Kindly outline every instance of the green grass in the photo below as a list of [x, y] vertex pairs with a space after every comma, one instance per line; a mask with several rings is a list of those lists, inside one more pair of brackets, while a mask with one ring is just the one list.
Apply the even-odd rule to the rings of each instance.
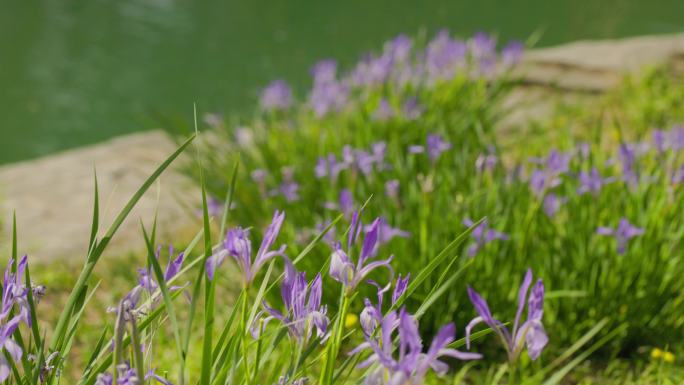
[[[166, 256], [155, 258], [157, 223], [140, 231], [148, 252], [117, 259], [101, 259], [108, 243], [139, 198], [169, 164], [191, 144], [197, 133], [180, 145], [134, 195], [102, 237], [96, 182], [91, 240], [80, 275], [74, 276], [72, 267], [33, 266], [25, 281], [49, 285], [48, 297], [36, 307], [27, 293], [34, 327], [23, 326], [11, 337], [24, 345], [25, 357], [11, 365], [10, 384], [61, 383], [95, 384], [99, 375], [127, 362], [138, 375], [151, 369], [178, 384], [273, 384], [284, 374], [322, 384], [359, 384], [372, 370], [357, 367], [363, 358], [346, 354], [364, 340], [358, 320], [365, 296], [375, 300], [376, 289], [363, 280], [357, 289], [342, 285], [327, 274], [331, 261], [330, 238], [343, 241], [353, 228], [348, 217], [326, 203], [337, 201], [342, 189], [350, 189], [364, 224], [381, 215], [392, 225], [410, 233], [378, 247], [378, 259], [394, 255], [393, 272], [412, 275], [406, 294], [383, 312], [404, 308], [420, 322], [420, 334], [426, 346], [442, 325], [455, 321], [458, 335], [448, 347], [464, 349], [464, 326], [477, 315], [465, 293], [469, 284], [485, 297], [496, 318], [512, 326], [519, 283], [529, 266], [546, 286], [543, 322], [551, 342], [536, 362], [524, 354], [508, 363], [491, 330], [481, 327], [473, 336], [473, 351], [484, 354], [484, 360], [453, 363], [449, 376], [438, 378], [430, 373], [425, 384], [680, 384], [684, 379], [680, 353], [684, 347], [684, 261], [681, 256], [683, 197], [680, 185], [671, 183], [672, 172], [682, 166], [681, 152], [644, 152], [635, 163], [643, 182], [632, 187], [616, 179], [597, 194], [578, 195], [577, 173], [596, 167], [604, 174], [622, 178], [623, 172], [614, 159], [618, 145], [649, 139], [654, 127], [669, 128], [684, 118], [684, 86], [661, 69], [625, 80], [623, 87], [587, 106], [561, 106], [550, 119], [500, 138], [501, 102], [517, 82], [506, 74], [490, 79], [460, 74], [433, 84], [398, 86], [392, 83], [354, 91], [344, 110], [318, 117], [303, 102], [277, 112], [256, 111], [251, 117], [236, 118], [236, 124], [249, 126], [249, 137], [224, 124], [198, 139], [197, 160], [187, 170], [197, 176], [202, 193], [202, 225], [194, 239], [179, 239], [176, 246], [186, 246], [183, 271], [169, 280], [162, 279]], [[321, 272], [330, 333], [324, 343], [316, 337], [296, 339], [284, 324], [273, 321], [255, 338], [250, 332], [265, 302], [282, 310], [279, 287], [285, 278], [282, 260], [266, 263], [253, 282], [246, 281], [230, 256], [211, 281], [205, 273], [207, 258], [222, 250], [224, 230], [239, 225], [251, 230], [254, 251], [274, 210], [285, 210], [287, 217], [273, 249], [283, 242], [295, 268], [308, 272], [307, 279]], [[528, 158], [546, 156], [551, 149], [575, 153], [580, 143], [589, 143], [589, 153], [573, 156], [557, 185], [547, 186], [541, 194], [558, 194], [566, 199], [555, 216], [545, 214], [542, 198], [532, 193], [527, 178], [537, 166]], [[335, 181], [313, 174], [317, 158], [331, 153], [340, 158], [345, 145], [368, 150], [377, 141], [386, 142], [385, 168], [368, 173], [345, 169]], [[614, 226], [625, 216], [645, 232], [628, 242], [625, 254], [618, 253], [614, 239], [596, 234], [598, 226]], [[159, 284], [128, 312], [122, 299], [136, 283], [135, 266], [146, 267]], [[416, 97], [424, 112], [411, 120], [400, 114], [383, 121], [371, 118], [382, 98], [398, 112], [409, 97]], [[474, 257], [468, 254], [475, 228], [486, 217], [491, 227], [510, 237], [483, 245]], [[438, 134], [453, 145], [436, 160], [407, 151], [411, 145], [424, 144], [428, 134]], [[299, 185], [299, 199], [291, 201], [270, 192], [288, 179], [282, 168], [290, 166]], [[502, 161], [486, 172], [475, 170], [478, 156], [494, 152]], [[386, 196], [385, 183], [399, 180], [399, 195]], [[254, 182], [249, 175], [258, 168], [267, 172], [264, 184]], [[223, 202], [223, 210], [210, 210], [209, 193]], [[56, 351], [55, 370], [45, 372], [46, 358]], [[388, 281], [385, 269], [368, 276], [383, 284]], [[358, 242], [346, 251], [356, 260], [362, 246]], [[104, 312], [107, 306], [118, 306], [118, 314]], [[15, 261], [22, 244], [12, 246]], [[476, 225], [464, 226], [464, 218], [472, 218]], [[10, 314], [22, 309], [18, 302]]]
[[[619, 165], [611, 164], [620, 143], [650, 139], [654, 128], [668, 129], [684, 119], [684, 86], [663, 68], [625, 79], [620, 88], [587, 105], [560, 105], [552, 117], [519, 130], [506, 130], [508, 137], [499, 137], [500, 101], [516, 81], [504, 78], [491, 83], [457, 76], [428, 89], [382, 87], [358, 96], [346, 111], [317, 119], [303, 103], [283, 112], [255, 114], [218, 127], [217, 139], [205, 144], [209, 188], [216, 197], [223, 191], [230, 164], [222, 154], [240, 152], [243, 166], [232, 215], [236, 224], [256, 223], [267, 220], [274, 209], [284, 209], [288, 215], [286, 233], [294, 239], [338, 215], [338, 211], [326, 209], [325, 202], [336, 202], [342, 188], [350, 189], [357, 204], [371, 198], [366, 210], [369, 216], [383, 215], [393, 226], [411, 232], [410, 239], [394, 238], [380, 253], [393, 253], [396, 272], [414, 273], [431, 260], [446, 242], [464, 229], [462, 219], [487, 217], [494, 228], [510, 235], [511, 239], [488, 244], [472, 261], [465, 256], [465, 245], [460, 246], [458, 266], [473, 262], [441, 300], [437, 311], [427, 311], [421, 323], [424, 333], [433, 333], [438, 326], [453, 319], [462, 328], [475, 314], [465, 295], [466, 282], [483, 292], [498, 316], [510, 317], [519, 280], [528, 265], [543, 279], [549, 292], [545, 312], [552, 350], [561, 351], [606, 316], [609, 321], [605, 332], [625, 325], [624, 329], [591, 357], [608, 362], [618, 357], [640, 359], [649, 348], [669, 346], [680, 351], [684, 340], [684, 291], [681, 234], [682, 193], [680, 186], [669, 183], [672, 171], [681, 165], [680, 154], [672, 153], [663, 158], [651, 152], [638, 159], [639, 173], [653, 180], [631, 189], [621, 182], [608, 184], [597, 197], [577, 195], [576, 173], [597, 167], [603, 175], [621, 176]], [[526, 180], [509, 182], [510, 171], [519, 164], [527, 175], [536, 167], [527, 158], [546, 155], [552, 149], [571, 152], [581, 143], [590, 143], [590, 155], [585, 159], [575, 156], [555, 193], [568, 199], [553, 219], [543, 213], [541, 200], [530, 191]], [[345, 170], [335, 183], [314, 177], [315, 160], [332, 152], [339, 158], [345, 145], [368, 150], [377, 141], [387, 142], [386, 160], [392, 168], [366, 176]], [[416, 121], [399, 117], [381, 122], [369, 119], [381, 98], [387, 98], [397, 110], [407, 96], [417, 96], [426, 112]], [[598, 226], [615, 226], [623, 216], [647, 231], [630, 242], [626, 255], [617, 254], [613, 240], [595, 234]], [[455, 147], [443, 155], [434, 167], [423, 157], [407, 154], [408, 145], [424, 143], [426, 134], [440, 134]], [[288, 202], [281, 196], [268, 197], [263, 193], [283, 183], [282, 169], [290, 166], [300, 187], [298, 202]], [[491, 172], [479, 174], [475, 168], [476, 158], [491, 148], [506, 161]], [[438, 277], [432, 276], [414, 294], [408, 304], [414, 309], [424, 301]], [[384, 184], [391, 179], [400, 181], [400, 199], [386, 198]], [[250, 179], [250, 171], [266, 170], [265, 189]], [[310, 272], [316, 271], [324, 254], [302, 265]], [[252, 134], [246, 142], [234, 128], [247, 126]], [[494, 354], [498, 350], [485, 343], [478, 347]]]

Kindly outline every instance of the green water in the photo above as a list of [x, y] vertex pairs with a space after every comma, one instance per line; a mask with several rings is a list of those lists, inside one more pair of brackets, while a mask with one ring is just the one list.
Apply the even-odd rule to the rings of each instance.
[[70, 1], [1, 0], [0, 27], [0, 163], [11, 162], [103, 140], [116, 135], [165, 126], [187, 125], [195, 100], [201, 110], [228, 113], [253, 107], [259, 87], [280, 76], [292, 82], [301, 96], [308, 83], [308, 69], [317, 59], [331, 57], [349, 65], [367, 50], [378, 48], [384, 40], [402, 32], [413, 34], [423, 30], [429, 34], [444, 26], [460, 35], [468, 35], [478, 30], [494, 32], [503, 38], [525, 38], [541, 28], [544, 32], [539, 45], [550, 45], [583, 38], [604, 38], [684, 31], [684, 1], [608, 0], [489, 0], [436, 0], [418, 1], [398, 0], [290, 1], [151, 0], [139, 1], [108, 0]]

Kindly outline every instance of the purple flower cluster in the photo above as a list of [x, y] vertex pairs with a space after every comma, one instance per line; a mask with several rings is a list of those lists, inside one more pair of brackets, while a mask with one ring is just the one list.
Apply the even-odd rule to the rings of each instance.
[[477, 66], [478, 73], [487, 74], [493, 72], [497, 57], [496, 52], [496, 41], [493, 36], [483, 32], [477, 32], [468, 42], [468, 47], [473, 60]]
[[283, 167], [281, 171], [282, 177], [282, 182], [277, 189], [271, 191], [269, 195], [274, 196], [281, 195], [288, 202], [295, 202], [300, 199], [299, 192], [300, 185], [295, 181], [294, 174], [294, 169], [291, 167]]
[[660, 154], [668, 150], [677, 151], [684, 149], [684, 126], [676, 126], [667, 131], [661, 130], [655, 130], [652, 135], [653, 143], [656, 149]]
[[334, 183], [342, 171], [347, 170], [351, 170], [362, 173], [364, 175], [369, 175], [374, 171], [381, 171], [387, 168], [385, 161], [386, 149], [386, 143], [381, 141], [372, 144], [370, 150], [356, 149], [349, 145], [343, 147], [341, 159], [338, 161], [337, 157], [333, 154], [329, 154], [325, 157], [319, 157], [314, 168], [315, 176], [319, 179], [327, 177]]
[[337, 63], [333, 60], [323, 60], [316, 64], [311, 71], [314, 83], [309, 96], [309, 103], [314, 112], [318, 117], [322, 117], [333, 111], [337, 112], [342, 110], [348, 102], [350, 91], [348, 85], [341, 81], [337, 80]]
[[281, 295], [285, 310], [284, 314], [264, 303], [263, 305], [268, 316], [262, 317], [263, 313], [257, 317], [251, 329], [254, 337], [258, 338], [260, 333], [269, 321], [275, 319], [281, 321], [288, 329], [291, 336], [301, 341], [307, 341], [311, 336], [314, 328], [322, 344], [328, 337], [327, 328], [329, 323], [326, 306], [321, 305], [322, 291], [322, 279], [320, 273], [308, 284], [305, 272], [297, 272], [291, 262], [286, 259], [286, 265], [285, 277], [281, 286]]
[[[411, 39], [404, 35], [400, 35], [387, 42], [379, 54], [366, 54], [348, 73], [338, 76], [338, 66], [334, 60], [329, 59], [318, 62], [311, 69], [313, 84], [308, 96], [308, 104], [318, 118], [323, 117], [333, 112], [339, 112], [349, 105], [353, 91], [368, 96], [368, 91], [380, 88], [386, 84], [402, 88], [408, 85], [419, 87], [430, 86], [451, 79], [459, 72], [477, 76], [491, 74], [499, 62], [506, 69], [520, 62], [524, 48], [522, 43], [514, 40], [504, 47], [499, 55], [496, 50], [497, 42], [493, 36], [480, 32], [467, 41], [452, 38], [447, 30], [442, 30], [428, 43], [424, 50], [416, 50]], [[262, 90], [260, 97], [260, 106], [265, 111], [273, 111], [289, 109], [292, 105], [292, 90], [283, 80], [275, 80]], [[415, 98], [409, 98], [403, 103], [402, 110], [405, 118], [409, 120], [417, 118], [422, 111]], [[393, 112], [387, 100], [382, 100], [373, 116], [378, 120], [386, 120], [393, 116]]]
[[[151, 297], [150, 307], [155, 307], [162, 298], [159, 296], [154, 296], [160, 286], [155, 277], [151, 266], [147, 268], [138, 268], [138, 284], [132, 288], [120, 302], [117, 307], [110, 307], [106, 310], [111, 313], [118, 313], [121, 309], [126, 313], [123, 317], [129, 320], [141, 313], [143, 313], [150, 309], [139, 309], [138, 306], [144, 292], [147, 292]], [[180, 273], [184, 260], [184, 253], [182, 252], [174, 257], [175, 252], [173, 246], [169, 246], [169, 259], [165, 269], [163, 279], [166, 284]], [[173, 285], [167, 288], [172, 291], [180, 290], [184, 286]], [[155, 253], [155, 259], [160, 260], [161, 246], [158, 247]]]
[[114, 384], [113, 376], [109, 373], [102, 373], [98, 374], [94, 385], [138, 385], [153, 380], [157, 383], [163, 385], [173, 385], [173, 383], [161, 376], [157, 374], [152, 370], [145, 374], [143, 380], [140, 379], [140, 376], [135, 369], [130, 367], [129, 363], [125, 363], [118, 366], [116, 369], [118, 375], [116, 384]]
[[583, 171], [579, 173], [578, 177], [580, 185], [577, 192], [581, 195], [586, 193], [590, 193], [597, 196], [605, 185], [614, 181], [614, 177], [609, 177], [605, 178], [601, 176], [596, 168], [592, 168], [592, 170], [588, 173]]
[[450, 38], [448, 30], [441, 30], [427, 46], [425, 52], [425, 68], [427, 79], [429, 83], [435, 83], [436, 81], [450, 79], [456, 74], [456, 71], [465, 67], [468, 51], [467, 43], [461, 40]]
[[[467, 252], [470, 257], [474, 257], [486, 245], [491, 242], [497, 240], [508, 240], [509, 236], [506, 234], [490, 228], [487, 218], [472, 230], [471, 237], [473, 238], [474, 242], [468, 247]], [[462, 221], [465, 226], [470, 227], [476, 224], [469, 218], [467, 218]]]
[[262, 92], [260, 98], [260, 107], [266, 111], [286, 110], [292, 105], [292, 90], [286, 82], [282, 80], [276, 80], [269, 84]]
[[529, 184], [531, 189], [537, 196], [541, 197], [546, 191], [559, 185], [561, 181], [559, 177], [569, 171], [569, 163], [571, 159], [571, 155], [554, 150], [552, 150], [546, 158], [532, 158], [532, 162], [542, 166], [542, 168], [534, 170], [530, 177]]
[[[348, 354], [353, 355], [369, 349], [372, 353], [367, 359], [357, 366], [362, 368], [377, 364], [377, 369], [370, 373], [363, 384], [421, 384], [430, 367], [439, 375], [445, 374], [449, 366], [439, 358], [444, 357], [450, 357], [462, 360], [469, 360], [482, 358], [480, 354], [463, 352], [448, 347], [455, 339], [455, 326], [451, 322], [440, 329], [432, 341], [427, 351], [423, 353], [423, 343], [420, 337], [417, 320], [403, 308], [399, 312], [391, 311], [384, 316], [377, 319], [379, 325], [377, 333], [364, 333], [365, 341], [355, 348]], [[398, 344], [395, 344], [395, 336], [398, 336]]]

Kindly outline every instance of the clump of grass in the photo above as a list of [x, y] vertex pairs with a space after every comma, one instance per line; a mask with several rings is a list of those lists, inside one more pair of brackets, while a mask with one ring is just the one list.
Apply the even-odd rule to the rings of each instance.
[[[215, 197], [224, 187], [230, 164], [223, 154], [240, 152], [244, 168], [232, 215], [239, 223], [255, 223], [276, 209], [286, 209], [289, 220], [282, 232], [305, 239], [304, 227], [313, 234], [342, 212], [348, 219], [351, 206], [372, 197], [366, 212], [383, 218], [390, 248], [398, 248], [393, 264], [403, 274], [417, 271], [431, 260], [441, 245], [465, 229], [469, 219], [487, 217], [487, 225], [479, 229], [481, 234], [455, 251], [463, 257], [455, 264], [459, 267], [470, 265], [461, 281], [446, 293], [438, 311], [426, 313], [420, 327], [427, 333], [433, 333], [448, 319], [465, 324], [473, 313], [464, 310], [467, 299], [462, 283], [483, 281], [482, 290], [499, 307], [514, 297], [521, 266], [531, 266], [545, 280], [550, 291], [547, 316], [554, 320], [552, 347], [566, 346], [607, 316], [611, 326], [630, 325], [601, 351], [603, 358], [634, 355], [640, 346], [675, 344], [683, 340], [682, 283], [677, 278], [684, 268], [680, 255], [681, 167], [680, 122], [684, 113], [684, 87], [663, 68], [625, 79], [624, 86], [588, 106], [563, 108], [532, 131], [507, 131], [508, 138], [500, 138], [496, 127], [504, 112], [500, 104], [516, 81], [505, 71], [486, 75], [473, 47], [481, 43], [481, 36], [468, 41], [464, 60], [437, 79], [419, 73], [415, 82], [398, 81], [406, 68], [421, 68], [446, 40], [442, 34], [426, 44], [414, 43], [405, 62], [392, 63], [377, 82], [357, 82], [366, 68], [383, 68], [378, 61], [392, 53], [396, 40], [387, 43], [381, 53], [360, 61], [351, 71], [321, 77], [314, 69], [331, 68], [328, 60], [314, 67], [312, 89], [300, 103], [281, 81], [265, 89], [260, 106], [253, 116], [230, 122], [208, 119], [217, 136], [206, 144], [205, 161], [211, 171], [208, 187]], [[626, 242], [597, 233], [601, 227], [616, 227], [623, 220], [644, 232]], [[416, 305], [433, 291], [437, 277], [431, 277], [415, 294]], [[318, 107], [327, 90], [338, 104], [322, 113]], [[319, 261], [311, 260], [301, 266], [310, 273], [317, 271]], [[327, 82], [342, 88], [326, 87]]]

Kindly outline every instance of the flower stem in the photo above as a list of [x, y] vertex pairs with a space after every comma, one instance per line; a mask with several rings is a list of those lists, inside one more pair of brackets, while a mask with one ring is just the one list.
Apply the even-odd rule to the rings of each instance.
[[144, 382], [145, 372], [144, 365], [144, 361], [142, 353], [142, 342], [135, 318], [133, 316], [130, 321], [131, 325], [131, 339], [136, 372], [141, 382]]
[[508, 371], [509, 372], [508, 381], [509, 385], [516, 385], [520, 383], [518, 379], [519, 372], [518, 370], [518, 366], [513, 362], [509, 362]]
[[322, 372], [321, 371], [320, 385], [331, 385], [333, 382], [333, 378], [335, 363], [340, 346], [344, 329], [344, 320], [348, 311], [349, 303], [349, 297], [345, 293], [345, 289], [343, 286], [341, 297], [341, 304], [340, 309], [332, 335], [328, 343], [324, 366]]
[[301, 359], [302, 352], [304, 343], [303, 339], [301, 340], [297, 340], [297, 345], [293, 363], [292, 368], [293, 368], [291, 373], [292, 373], [289, 380], [290, 383], [294, 383], [294, 382], [297, 377], [297, 372], [299, 368], [299, 362]]
[[251, 378], [249, 370], [248, 355], [248, 347], [247, 345], [248, 341], [247, 337], [248, 331], [247, 323], [248, 311], [248, 292], [246, 287], [242, 290], [244, 290], [244, 295], [242, 304], [241, 325], [242, 339], [241, 343], [242, 347], [242, 358], [244, 366], [244, 370], [245, 374], [244, 376], [246, 385], [250, 385], [251, 381]]

